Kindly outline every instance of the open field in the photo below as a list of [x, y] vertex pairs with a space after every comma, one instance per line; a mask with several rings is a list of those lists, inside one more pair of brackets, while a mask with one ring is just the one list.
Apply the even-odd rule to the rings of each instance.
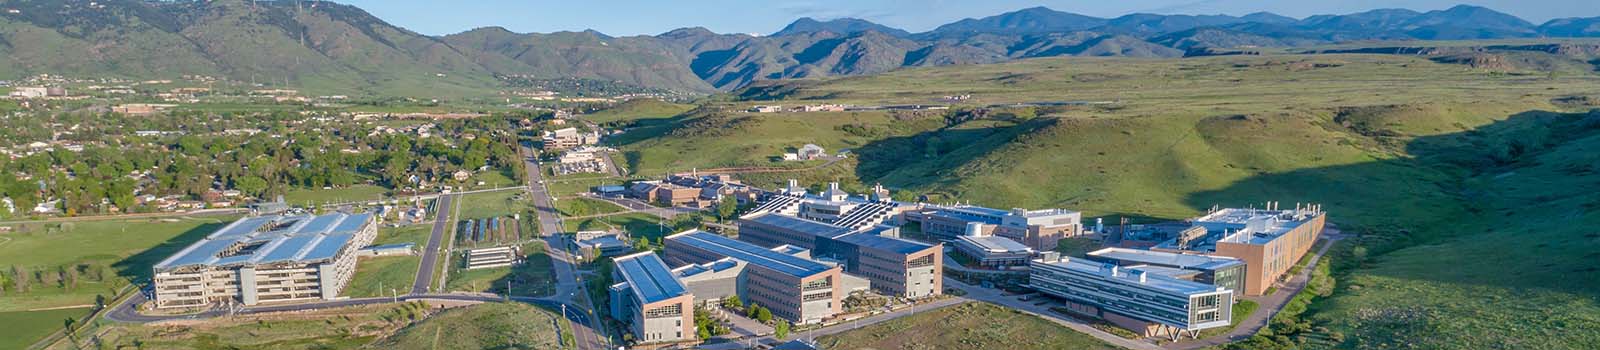
[[0, 331], [0, 348], [9, 349], [22, 349], [55, 332], [63, 329], [64, 321], [69, 318], [80, 321], [88, 312], [89, 308], [70, 308], [42, 311], [14, 311], [0, 312], [0, 324], [6, 325], [4, 331]]
[[653, 242], [658, 242], [661, 237], [671, 233], [672, 223], [667, 221], [664, 228], [659, 217], [643, 213], [629, 213], [610, 216], [575, 220], [564, 220], [565, 230], [571, 232], [618, 229], [626, 231], [635, 237], [647, 237]]
[[[356, 272], [345, 289], [343, 295], [352, 298], [387, 296], [406, 294], [414, 281], [421, 259], [420, 255], [402, 256], [362, 257], [358, 263]], [[419, 244], [419, 248], [426, 245]]]
[[562, 349], [567, 347], [561, 343], [561, 336], [566, 330], [559, 324], [556, 312], [520, 303], [487, 303], [464, 308], [448, 310], [405, 328], [393, 335], [371, 344], [369, 348], [382, 349]]
[[590, 216], [594, 215], [615, 213], [625, 211], [626, 209], [615, 204], [600, 200], [580, 197], [560, 200], [555, 203], [555, 207], [561, 215], [569, 217], [578, 216]]
[[[0, 312], [55, 307], [93, 304], [96, 295], [113, 296], [116, 290], [134, 280], [148, 280], [152, 265], [230, 221], [234, 217], [200, 217], [192, 218], [91, 221], [62, 223], [37, 223], [13, 225], [19, 232], [0, 234], [7, 241], [0, 245], [0, 269], [12, 285], [7, 286], [6, 293], [0, 297]], [[19, 292], [13, 284], [16, 278], [13, 267], [32, 274], [27, 292]], [[65, 269], [73, 269], [75, 285], [62, 276]], [[47, 272], [53, 276], [41, 276]]]
[[466, 194], [457, 199], [460, 203], [457, 217], [462, 220], [486, 218], [500, 216], [510, 216], [514, 214], [524, 214], [532, 205], [526, 198], [526, 192], [514, 190]]
[[678, 115], [693, 109], [693, 105], [671, 103], [653, 99], [638, 99], [623, 103], [615, 107], [590, 114], [579, 116], [583, 119], [599, 124], [640, 119], [666, 118]]
[[390, 191], [385, 188], [372, 185], [359, 184], [346, 187], [327, 189], [311, 189], [297, 188], [289, 190], [284, 196], [285, 202], [297, 206], [311, 204], [317, 204], [333, 202], [369, 201], [383, 198]]
[[452, 261], [452, 265], [446, 288], [450, 291], [483, 292], [505, 293], [509, 281], [511, 294], [517, 296], [545, 296], [554, 292], [554, 274], [551, 260], [542, 242], [532, 242], [521, 245], [525, 260], [523, 264], [507, 267], [503, 267], [468, 270], [462, 267], [465, 263], [458, 254]]
[[[772, 166], [767, 157], [802, 143], [816, 143], [832, 151], [849, 148], [854, 156], [842, 165], [801, 173], [741, 176], [748, 183], [769, 188], [787, 178], [818, 180], [837, 178], [853, 189], [881, 182], [901, 199], [960, 200], [993, 207], [1066, 207], [1088, 213], [1172, 220], [1190, 217], [1214, 205], [1241, 206], [1267, 201], [1321, 203], [1351, 241], [1330, 253], [1336, 288], [1317, 296], [1295, 322], [1273, 324], [1278, 343], [1317, 339], [1318, 344], [1357, 348], [1413, 346], [1444, 348], [1582, 348], [1600, 335], [1600, 270], [1592, 267], [1600, 241], [1588, 228], [1600, 221], [1600, 195], [1572, 189], [1600, 187], [1600, 113], [1588, 113], [1597, 105], [1565, 102], [1600, 96], [1600, 78], [1592, 74], [1557, 74], [1481, 69], [1413, 57], [1384, 55], [1270, 55], [1163, 59], [1083, 58], [1036, 59], [991, 65], [906, 69], [875, 76], [784, 83], [780, 101], [735, 101], [724, 112], [680, 115], [612, 140], [641, 174], [736, 166]], [[950, 111], [747, 114], [736, 111], [752, 104], [932, 104], [940, 95], [973, 95]], [[992, 104], [1035, 101], [1107, 101], [1092, 105], [971, 109]], [[1251, 343], [1255, 349], [1294, 345]]]
[[546, 185], [551, 195], [557, 198], [568, 198], [577, 194], [591, 191], [592, 188], [603, 185], [624, 185], [626, 180], [606, 177], [590, 177], [588, 178], [567, 179], [559, 178], [546, 180]]
[[1117, 347], [1035, 316], [987, 303], [972, 302], [928, 312], [924, 312], [842, 333], [820, 337], [816, 340], [823, 348], [832, 349], [1087, 349], [1117, 349]]

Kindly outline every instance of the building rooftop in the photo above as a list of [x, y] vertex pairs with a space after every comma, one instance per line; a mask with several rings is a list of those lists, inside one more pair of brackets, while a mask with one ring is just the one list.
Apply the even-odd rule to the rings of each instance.
[[784, 215], [767, 212], [768, 213], [760, 213], [744, 218], [746, 220], [767, 225], [775, 226], [784, 229], [808, 234], [815, 236], [833, 238], [852, 232], [849, 228], [822, 222]]
[[958, 236], [957, 241], [970, 244], [990, 253], [1024, 253], [1031, 252], [1032, 249], [1015, 241], [1008, 238], [996, 236]]
[[881, 236], [878, 231], [869, 230], [854, 233], [835, 238], [837, 241], [853, 244], [858, 246], [865, 247], [892, 252], [899, 254], [911, 254], [921, 252], [935, 247], [929, 244], [895, 237]]
[[616, 271], [622, 275], [635, 296], [639, 299], [641, 305], [665, 300], [684, 295], [687, 289], [677, 280], [676, 276], [654, 252], [646, 252], [619, 257], [613, 260], [616, 266]]
[[1057, 260], [1035, 259], [1034, 263], [1060, 267], [1077, 272], [1094, 275], [1119, 283], [1139, 286], [1154, 290], [1182, 295], [1189, 295], [1229, 291], [1225, 288], [1175, 278], [1131, 268], [1121, 268], [1109, 263], [1099, 263], [1090, 261], [1086, 259], [1066, 258], [1061, 258]]
[[815, 261], [788, 255], [749, 243], [736, 240], [723, 236], [699, 230], [692, 230], [666, 237], [665, 239], [677, 241], [727, 257], [744, 261], [749, 264], [759, 266], [793, 276], [800, 277], [805, 277], [828, 271], [831, 267]]
[[1150, 264], [1168, 266], [1177, 266], [1181, 268], [1213, 270], [1232, 265], [1242, 264], [1242, 261], [1234, 258], [1192, 254], [1184, 254], [1136, 249], [1120, 248], [1103, 248], [1086, 254], [1090, 257], [1111, 259], [1127, 263]]
[[1270, 210], [1243, 208], [1224, 208], [1194, 219], [1195, 224], [1205, 226], [1214, 232], [1218, 227], [1230, 231], [1217, 240], [1220, 242], [1241, 243], [1259, 245], [1267, 243], [1309, 221], [1322, 213], [1308, 210]]
[[334, 258], [342, 248], [352, 241], [363, 226], [373, 219], [370, 213], [353, 214], [333, 213], [316, 216], [310, 215], [274, 215], [242, 218], [214, 232], [155, 265], [155, 270], [166, 270], [190, 266], [241, 266], [272, 263], [314, 263]]
[[1187, 280], [1191, 280], [1195, 276], [1201, 274], [1201, 271], [1187, 269], [1148, 265], [1135, 265], [1131, 266], [1125, 266], [1126, 268], [1138, 270], [1153, 274]]

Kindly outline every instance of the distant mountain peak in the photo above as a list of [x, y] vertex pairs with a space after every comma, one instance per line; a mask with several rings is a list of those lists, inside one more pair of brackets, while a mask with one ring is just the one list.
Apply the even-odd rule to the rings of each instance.
[[828, 32], [845, 35], [866, 31], [874, 31], [898, 37], [910, 36], [909, 32], [899, 29], [856, 18], [838, 18], [824, 21], [808, 17], [801, 17], [771, 36], [781, 36], [822, 32]]
[[968, 18], [936, 28], [933, 33], [1027, 33], [1058, 32], [1084, 30], [1106, 24], [1107, 19], [1066, 12], [1057, 11], [1043, 6], [1037, 6], [977, 19]]

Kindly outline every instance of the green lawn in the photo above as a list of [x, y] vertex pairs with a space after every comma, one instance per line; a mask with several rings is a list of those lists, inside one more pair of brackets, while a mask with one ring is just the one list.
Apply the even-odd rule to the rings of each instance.
[[526, 262], [517, 266], [468, 270], [462, 267], [465, 263], [458, 254], [452, 257], [452, 265], [446, 288], [451, 291], [484, 292], [505, 293], [509, 280], [512, 296], [545, 296], [554, 292], [554, 277], [551, 260], [542, 242], [531, 242], [521, 246]]
[[0, 270], [11, 279], [13, 265], [28, 271], [58, 271], [63, 267], [77, 267], [78, 276], [76, 288], [59, 283], [45, 283], [35, 278], [31, 279], [30, 291], [18, 293], [11, 285], [0, 299], [0, 312], [64, 306], [92, 304], [97, 294], [110, 297], [130, 280], [147, 280], [152, 273], [151, 266], [230, 221], [233, 217], [200, 217], [192, 218], [91, 221], [64, 223], [42, 223], [15, 225], [19, 232], [0, 235]]
[[[522, 185], [507, 175], [504, 169], [490, 169], [489, 171], [479, 172], [473, 175], [468, 182], [475, 188], [498, 188]], [[476, 184], [478, 181], [482, 181], [486, 184], [480, 186]]]
[[693, 105], [671, 103], [652, 99], [638, 99], [622, 103], [610, 108], [581, 116], [581, 118], [599, 124], [623, 121], [630, 121], [639, 119], [662, 118], [670, 117], [684, 113], [694, 108]]
[[433, 224], [430, 222], [408, 225], [397, 227], [384, 227], [379, 230], [379, 235], [373, 241], [372, 245], [383, 245], [409, 242], [414, 243], [419, 247], [426, 246], [430, 237]]
[[[402, 294], [409, 293], [410, 288], [415, 279], [421, 260], [421, 255], [403, 256], [365, 257], [360, 260], [355, 274], [344, 291], [344, 295], [353, 298], [385, 296], [390, 296], [392, 292]], [[417, 246], [419, 250], [425, 247], [424, 243]]]
[[839, 349], [1118, 349], [1112, 345], [1041, 318], [1018, 311], [980, 302], [971, 302], [917, 314], [837, 334], [820, 337], [816, 340], [822, 348]]
[[1203, 339], [1217, 335], [1225, 334], [1231, 331], [1259, 308], [1259, 304], [1254, 301], [1240, 299], [1232, 307], [1231, 321], [1229, 326], [1225, 327], [1209, 329], [1202, 331], [1199, 338]]
[[88, 308], [75, 308], [73, 309], [66, 309], [42, 311], [18, 311], [0, 312], [0, 325], [6, 325], [4, 330], [0, 332], [0, 348], [9, 349], [22, 349], [55, 332], [63, 329], [65, 319], [70, 318], [80, 321], [88, 313]]
[[590, 177], [586, 178], [551, 180], [546, 180], [545, 184], [551, 195], [560, 198], [567, 198], [577, 194], [591, 191], [594, 187], [605, 185], [624, 185], [626, 180], [608, 177]]
[[558, 200], [555, 204], [556, 208], [561, 215], [569, 217], [582, 216], [588, 216], [621, 212], [627, 209], [610, 202], [595, 199], [581, 198], [575, 198]]
[[346, 187], [327, 189], [311, 189], [297, 188], [289, 190], [284, 196], [285, 202], [296, 206], [309, 204], [314, 205], [332, 202], [370, 201], [385, 198], [389, 190], [385, 188], [373, 185], [358, 184]]

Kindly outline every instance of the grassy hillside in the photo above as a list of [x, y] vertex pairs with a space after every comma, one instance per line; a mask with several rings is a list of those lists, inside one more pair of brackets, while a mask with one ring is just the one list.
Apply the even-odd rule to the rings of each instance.
[[524, 304], [506, 303], [489, 303], [465, 308], [449, 310], [407, 327], [392, 335], [369, 345], [368, 348], [387, 349], [554, 349], [563, 348], [560, 337], [563, 331], [556, 324], [559, 318], [552, 312]]
[[1001, 348], [1024, 349], [1115, 349], [1116, 347], [1037, 317], [991, 304], [974, 302], [922, 313], [834, 335], [825, 336], [817, 339], [818, 344], [827, 349], [988, 349]]
[[[1581, 224], [1594, 221], [1599, 197], [1580, 190], [1600, 183], [1594, 151], [1600, 118], [1550, 101], [1596, 94], [1600, 81], [1594, 75], [1552, 75], [1467, 67], [1416, 58], [1380, 55], [1282, 55], [1171, 60], [1119, 59], [1043, 59], [1004, 64], [896, 71], [881, 76], [795, 82], [736, 91], [734, 101], [674, 117], [632, 136], [613, 140], [644, 175], [711, 167], [805, 166], [768, 160], [784, 148], [810, 142], [835, 150], [850, 147], [856, 156], [832, 166], [791, 173], [744, 176], [746, 181], [771, 187], [789, 177], [810, 181], [843, 180], [849, 187], [880, 182], [898, 191], [897, 197], [968, 201], [996, 207], [1064, 207], [1098, 213], [1183, 219], [1215, 204], [1238, 206], [1268, 201], [1324, 203], [1334, 223], [1359, 236], [1335, 252], [1337, 287], [1332, 295], [1317, 299], [1307, 314], [1274, 325], [1277, 342], [1369, 347], [1417, 345], [1447, 348], [1581, 348], [1600, 332], [1597, 273], [1591, 266], [1599, 240]], [[973, 95], [951, 111], [746, 114], [739, 111], [752, 104], [850, 103], [863, 105], [929, 103], [943, 95]], [[1082, 106], [975, 108], [995, 104], [1045, 101], [1105, 101]], [[741, 101], [736, 98], [782, 99], [778, 101]]]

